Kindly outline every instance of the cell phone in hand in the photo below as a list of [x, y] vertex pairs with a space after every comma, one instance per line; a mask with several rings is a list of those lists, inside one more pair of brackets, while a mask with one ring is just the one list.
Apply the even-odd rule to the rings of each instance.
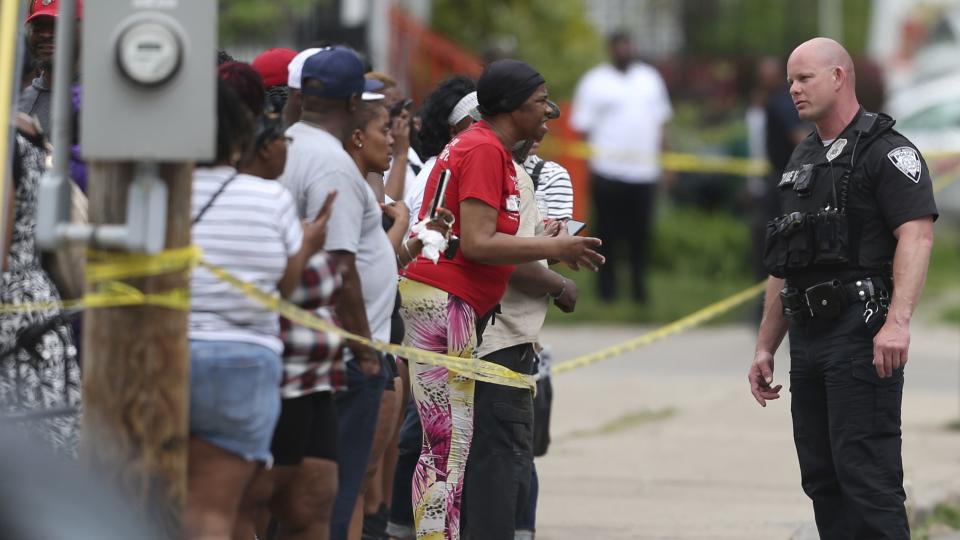
[[408, 110], [412, 108], [413, 104], [413, 99], [407, 98], [397, 103], [393, 107], [389, 112], [391, 117], [395, 117], [400, 115], [404, 110]]
[[585, 223], [574, 219], [570, 219], [566, 221], [567, 231], [569, 235], [573, 236], [578, 234], [583, 231], [586, 225]]
[[438, 183], [437, 188], [431, 201], [425, 216], [430, 219], [436, 218], [438, 208], [442, 208], [444, 203], [446, 190], [452, 173], [448, 170], [441, 171]]

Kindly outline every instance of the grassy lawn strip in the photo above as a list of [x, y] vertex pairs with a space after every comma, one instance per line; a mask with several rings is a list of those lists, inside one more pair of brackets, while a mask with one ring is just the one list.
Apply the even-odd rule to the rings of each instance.
[[[752, 272], [750, 234], [742, 218], [726, 212], [708, 212], [668, 205], [658, 213], [648, 275], [648, 302], [639, 305], [632, 300], [629, 276], [628, 253], [619, 251], [617, 260], [618, 297], [610, 303], [600, 301], [597, 292], [597, 274], [584, 270], [574, 273], [561, 264], [553, 267], [577, 283], [579, 294], [576, 312], [566, 315], [553, 308], [549, 311], [548, 322], [552, 324], [593, 323], [620, 323], [665, 324], [747, 288], [759, 280]], [[934, 319], [946, 322], [960, 323], [960, 230], [945, 223], [937, 229], [922, 306]], [[717, 319], [712, 324], [748, 321], [759, 315], [759, 300], [745, 304]]]
[[950, 500], [936, 505], [931, 515], [923, 522], [914, 526], [911, 536], [913, 540], [930, 540], [950, 533], [954, 531], [960, 530], [960, 501], [955, 498]]

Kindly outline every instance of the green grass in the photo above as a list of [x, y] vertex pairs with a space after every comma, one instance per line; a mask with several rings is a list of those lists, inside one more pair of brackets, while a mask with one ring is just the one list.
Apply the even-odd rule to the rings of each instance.
[[[560, 265], [554, 267], [577, 283], [579, 294], [577, 309], [573, 314], [565, 314], [552, 308], [547, 318], [551, 324], [594, 323], [627, 323], [660, 324], [668, 323], [744, 289], [755, 283], [751, 270], [749, 232], [743, 220], [726, 212], [706, 212], [665, 205], [658, 212], [648, 285], [649, 299], [643, 306], [632, 302], [625, 252], [621, 258], [622, 264], [618, 265], [619, 296], [615, 301], [607, 303], [600, 301], [597, 294], [597, 275], [588, 271], [573, 272]], [[921, 304], [939, 320], [960, 324], [960, 230], [946, 226], [938, 226], [925, 292]], [[717, 319], [712, 323], [725, 323], [746, 320], [752, 316], [759, 301], [751, 301]]]
[[945, 528], [955, 530], [960, 529], [960, 507], [954, 502], [947, 502], [936, 505], [931, 516], [922, 523], [917, 526], [911, 535], [914, 540], [929, 540], [931, 529], [936, 529], [941, 530]]
[[[628, 285], [624, 282], [620, 289], [624, 293], [612, 303], [602, 302], [596, 293], [596, 275], [589, 272], [574, 272], [560, 270], [577, 283], [579, 295], [576, 311], [571, 314], [564, 314], [555, 309], [551, 310], [548, 320], [556, 324], [591, 322], [596, 323], [635, 323], [660, 324], [675, 320], [701, 308], [710, 303], [720, 300], [753, 284], [752, 280], [743, 278], [718, 281], [709, 281], [689, 275], [653, 270], [650, 276], [648, 302], [642, 305], [634, 303], [631, 298]], [[744, 318], [747, 308], [742, 306], [718, 320], [727, 322]], [[628, 269], [625, 265], [620, 273], [624, 275]]]
[[[577, 308], [573, 314], [564, 314], [552, 309], [548, 321], [559, 324], [584, 322], [657, 324], [672, 321], [754, 284], [749, 267], [748, 231], [746, 225], [736, 218], [722, 212], [709, 212], [665, 207], [658, 214], [648, 276], [648, 302], [642, 305], [633, 303], [625, 251], [620, 258], [622, 264], [618, 265], [618, 298], [610, 304], [600, 301], [597, 292], [597, 275], [588, 271], [573, 272], [563, 267], [555, 267], [577, 283], [579, 294]], [[728, 314], [723, 320], [744, 318], [745, 307]]]

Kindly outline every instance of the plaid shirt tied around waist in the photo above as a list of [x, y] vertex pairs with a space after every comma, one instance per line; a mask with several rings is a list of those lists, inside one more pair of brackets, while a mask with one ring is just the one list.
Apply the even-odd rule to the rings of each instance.
[[[283, 379], [280, 394], [285, 400], [323, 391], [338, 391], [346, 389], [346, 369], [342, 353], [345, 340], [338, 335], [302, 326], [280, 317], [280, 336], [284, 345], [283, 362]], [[328, 323], [340, 326], [334, 311], [336, 297], [342, 286], [342, 277], [327, 253], [321, 251], [311, 257], [305, 265], [299, 285], [289, 300], [301, 308], [311, 312]]]

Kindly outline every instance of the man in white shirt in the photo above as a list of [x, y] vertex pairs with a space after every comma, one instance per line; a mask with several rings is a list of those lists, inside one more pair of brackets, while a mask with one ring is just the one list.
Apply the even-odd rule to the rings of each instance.
[[[298, 76], [301, 114], [293, 108], [286, 117], [296, 122], [286, 132], [293, 140], [288, 152], [286, 168], [279, 180], [293, 193], [301, 217], [316, 214], [331, 191], [336, 191], [337, 197], [329, 222], [325, 249], [343, 273], [343, 286], [337, 301], [336, 312], [344, 329], [368, 338], [389, 342], [390, 324], [398, 279], [394, 251], [382, 227], [382, 214], [376, 197], [343, 147], [343, 142], [354, 128], [354, 114], [363, 93], [383, 85], [363, 79], [363, 64], [352, 50], [342, 47], [322, 48], [295, 65], [293, 60], [288, 68], [291, 77]], [[338, 437], [336, 464], [322, 458], [310, 460], [314, 475], [302, 474], [304, 478], [327, 478], [334, 466], [337, 470], [336, 495], [330, 519], [330, 538], [346, 540], [348, 527], [371, 450], [380, 402], [386, 381], [381, 359], [373, 349], [348, 341], [347, 368], [347, 391], [335, 395], [338, 430], [328, 436]], [[304, 538], [319, 538], [320, 531], [305, 531]]]
[[616, 253], [620, 242], [628, 242], [631, 256], [633, 295], [635, 301], [643, 302], [647, 300], [646, 278], [656, 186], [662, 174], [659, 158], [665, 140], [664, 125], [672, 117], [672, 109], [665, 84], [656, 69], [635, 59], [628, 34], [616, 33], [609, 40], [612, 63], [599, 66], [589, 71], [581, 80], [575, 93], [571, 122], [573, 129], [586, 135], [592, 154], [590, 161], [592, 190], [596, 206], [595, 231], [604, 242], [601, 249], [608, 262], [599, 270], [599, 294], [606, 302], [616, 297]]

